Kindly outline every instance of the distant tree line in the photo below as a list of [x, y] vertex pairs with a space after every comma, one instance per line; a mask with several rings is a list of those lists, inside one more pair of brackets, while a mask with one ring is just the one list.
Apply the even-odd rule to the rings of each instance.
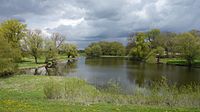
[[10, 19], [12, 20], [7, 20], [1, 23], [0, 24], [0, 76], [7, 75], [14, 73], [17, 67], [17, 63], [21, 62], [23, 56], [30, 56], [34, 57], [35, 61], [35, 63], [38, 63], [38, 58], [43, 57], [45, 57], [45, 62], [47, 63], [52, 60], [56, 60], [56, 58], [59, 54], [63, 54], [70, 58], [71, 57], [75, 57], [78, 55], [78, 51], [76, 46], [72, 44], [68, 43], [65, 42], [65, 36], [58, 33], [52, 33], [50, 37], [46, 37], [42, 32], [41, 30], [29, 30], [26, 25], [22, 23], [15, 19]]
[[124, 56], [125, 54], [125, 50], [126, 52], [125, 48], [122, 43], [118, 42], [111, 42], [102, 41], [95, 43], [91, 43], [85, 50], [86, 55], [89, 57], [98, 57], [103, 55], [116, 56]]
[[177, 57], [182, 58], [186, 60], [189, 66], [191, 66], [193, 64], [194, 60], [198, 58], [200, 55], [200, 32], [196, 30], [194, 30], [187, 32], [182, 33], [164, 32], [160, 32], [160, 30], [158, 29], [153, 29], [147, 32], [138, 32], [131, 36], [128, 43], [127, 48], [129, 52], [129, 55], [133, 57], [134, 59], [142, 61], [151, 61], [156, 58], [157, 59], [157, 63], [159, 63], [160, 56], [161, 57], [169, 58], [172, 57]]
[[118, 42], [107, 42], [103, 41], [94, 43], [91, 43], [85, 50], [86, 56], [91, 57], [98, 57], [103, 55], [118, 56], [122, 56], [126, 55], [132, 57], [132, 59], [139, 61], [150, 62], [160, 63], [160, 58], [174, 58], [172, 57], [182, 58], [186, 60], [189, 66], [190, 66], [195, 62], [193, 61], [199, 57], [200, 57], [200, 31], [196, 30], [194, 30], [187, 32], [180, 33], [168, 32], [162, 32], [158, 29], [152, 29], [152, 30], [145, 32], [136, 32], [130, 35], [128, 39], [128, 43], [126, 47], [124, 47], [122, 43]]

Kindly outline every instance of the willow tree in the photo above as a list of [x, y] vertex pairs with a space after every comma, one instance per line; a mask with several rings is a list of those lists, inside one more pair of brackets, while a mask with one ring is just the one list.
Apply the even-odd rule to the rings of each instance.
[[150, 47], [150, 43], [151, 42], [147, 41], [147, 36], [146, 34], [142, 32], [139, 32], [135, 35], [137, 36], [131, 37], [134, 38], [134, 47], [130, 50], [129, 55], [136, 59], [137, 60], [141, 61], [145, 61], [147, 59], [150, 52], [151, 51]]

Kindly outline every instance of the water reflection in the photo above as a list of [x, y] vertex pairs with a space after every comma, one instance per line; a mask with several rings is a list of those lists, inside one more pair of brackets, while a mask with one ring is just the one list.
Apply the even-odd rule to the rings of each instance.
[[119, 66], [123, 66], [125, 62], [125, 59], [123, 58], [112, 58], [106, 57], [104, 58], [86, 58], [85, 60], [85, 64], [91, 66], [103, 66], [101, 67], [110, 66], [115, 67]]
[[26, 74], [41, 75], [56, 76], [67, 76], [65, 75], [71, 73], [76, 72], [77, 68], [76, 70], [77, 66], [77, 60], [75, 59], [69, 59], [71, 60], [67, 60], [66, 62], [56, 62], [52, 64], [49, 64], [44, 67], [41, 67], [32, 69], [28, 69], [21, 71], [22, 73]]
[[50, 67], [45, 67], [47, 72], [46, 75], [53, 76], [64, 76], [69, 73], [74, 72], [76, 72], [76, 69], [74, 68], [77, 68], [77, 60], [73, 59], [69, 59], [71, 60], [67, 60], [66, 62], [62, 62], [56, 63], [56, 66]]
[[152, 82], [155, 82], [160, 81], [163, 76], [167, 78], [168, 83], [173, 84], [181, 85], [188, 84], [194, 82], [198, 83], [200, 80], [200, 69], [196, 68], [191, 68], [179, 66], [174, 66], [158, 64], [151, 64], [135, 62], [122, 58], [100, 58], [86, 59], [82, 57], [76, 60], [68, 60], [65, 62], [61, 62], [57, 63], [55, 67], [45, 68], [45, 67], [32, 70], [28, 70], [34, 73], [31, 74], [55, 75], [59, 76], [76, 77], [86, 80], [87, 82], [96, 86], [106, 86], [109, 81], [115, 82], [120, 86], [122, 87], [123, 91], [131, 91], [138, 87], [146, 88], [150, 86]]

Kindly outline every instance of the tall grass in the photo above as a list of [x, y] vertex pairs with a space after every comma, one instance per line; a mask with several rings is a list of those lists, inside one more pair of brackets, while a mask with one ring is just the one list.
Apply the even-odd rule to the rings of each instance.
[[[121, 89], [118, 84], [114, 83], [110, 83], [110, 86], [102, 89], [98, 89], [86, 83], [85, 81], [73, 78], [72, 79], [65, 81], [58, 81], [52, 80], [48, 82], [47, 83], [44, 87], [44, 92], [47, 98], [52, 98], [57, 99], [57, 98], [76, 103], [84, 103], [88, 104], [101, 103], [122, 104], [146, 105], [166, 106], [175, 107], [200, 107], [200, 85], [196, 84], [192, 84], [179, 87], [175, 86], [177, 85], [171, 85], [173, 86], [168, 85], [166, 79], [164, 78], [158, 82], [154, 83], [151, 85], [149, 90], [140, 89], [136, 89], [133, 94], [124, 94], [121, 90]], [[144, 94], [145, 90], [148, 94]]]

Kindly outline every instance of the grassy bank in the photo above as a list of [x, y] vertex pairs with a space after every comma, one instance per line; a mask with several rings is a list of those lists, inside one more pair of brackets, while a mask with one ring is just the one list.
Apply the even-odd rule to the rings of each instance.
[[[164, 96], [160, 96], [157, 94], [155, 94], [150, 97], [146, 97], [138, 92], [133, 95], [128, 95], [117, 93], [113, 93], [113, 89], [111, 92], [97, 89], [92, 86], [87, 84], [85, 81], [73, 78], [67, 78], [52, 76], [36, 76], [20, 75], [6, 78], [0, 78], [0, 111], [5, 112], [19, 111], [20, 112], [32, 111], [39, 112], [51, 112], [64, 111], [68, 112], [73, 111], [75, 112], [80, 111], [86, 112], [91, 111], [100, 111], [98, 112], [115, 111], [117, 112], [122, 111], [159, 111], [200, 111], [200, 93], [199, 87], [195, 87], [195, 92], [193, 89], [183, 88], [182, 95], [178, 91], [174, 92], [170, 92], [175, 95], [165, 94]], [[166, 100], [168, 102], [166, 105]]]
[[[38, 60], [38, 64], [36, 64], [34, 58], [32, 57], [25, 57], [21, 59], [23, 60], [19, 63], [17, 63], [17, 64], [20, 70], [21, 69], [33, 68], [45, 66], [44, 61], [45, 63], [45, 57], [40, 57]], [[60, 61], [62, 61], [68, 59], [68, 57], [64, 55], [60, 55], [56, 58]]]
[[[187, 66], [188, 64], [186, 60], [179, 58], [164, 58], [160, 59], [160, 62], [165, 64], [174, 65], [183, 66]], [[196, 60], [193, 62], [193, 66], [200, 67], [200, 60], [198, 60], [200, 59]]]

